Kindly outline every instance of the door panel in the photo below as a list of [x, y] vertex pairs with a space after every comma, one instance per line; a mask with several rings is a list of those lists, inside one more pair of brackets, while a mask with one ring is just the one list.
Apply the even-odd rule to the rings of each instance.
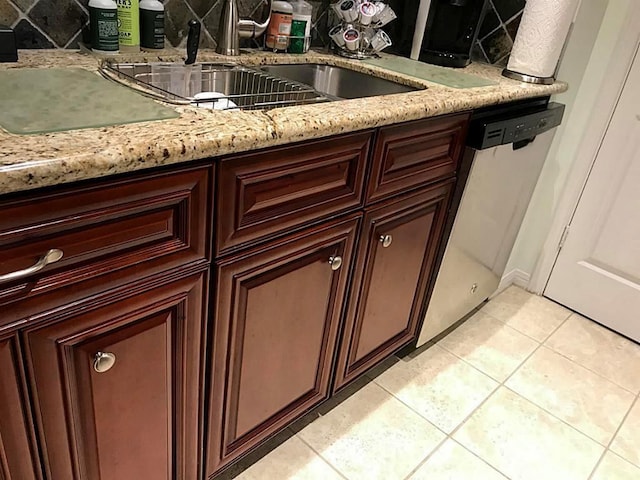
[[[218, 468], [247, 451], [307, 410], [328, 397], [333, 355], [359, 219], [354, 215], [345, 221], [311, 229], [218, 263], [217, 272], [216, 330], [214, 340], [213, 386], [210, 425], [208, 475], [213, 474]], [[333, 270], [328, 260], [338, 255], [343, 260], [340, 268]]]
[[20, 371], [20, 355], [17, 337], [12, 337], [0, 339], [0, 480], [34, 480], [41, 477], [37, 459], [32, 452], [32, 434], [30, 430], [31, 420], [28, 407], [28, 402], [24, 395], [23, 377]]
[[[129, 478], [179, 479], [198, 478], [200, 419], [200, 367], [202, 355], [201, 333], [204, 329], [203, 278], [199, 275], [158, 287], [140, 295], [53, 323], [27, 329], [25, 335], [27, 362], [30, 368], [35, 399], [36, 418], [40, 427], [45, 467], [51, 479], [119, 480]], [[108, 362], [95, 363], [99, 353], [113, 356]]]
[[640, 209], [640, 118], [640, 91], [637, 87], [640, 83], [640, 57], [637, 57], [632, 68], [604, 138], [570, 225], [569, 234], [558, 257], [545, 291], [545, 295], [618, 332], [640, 342], [640, 319], [637, 314], [640, 309], [640, 244], [637, 239], [640, 235], [640, 223], [638, 213]]
[[359, 254], [338, 362], [335, 384], [337, 390], [416, 337], [420, 315], [432, 274], [432, 268], [443, 231], [454, 179], [386, 203], [380, 207], [368, 211], [364, 220], [364, 230], [360, 240]]

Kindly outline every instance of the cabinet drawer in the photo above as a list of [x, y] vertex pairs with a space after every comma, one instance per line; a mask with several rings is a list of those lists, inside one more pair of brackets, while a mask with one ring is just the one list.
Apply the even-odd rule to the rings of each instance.
[[218, 184], [217, 253], [224, 252], [244, 243], [250, 243], [267, 236], [352, 208], [360, 206], [363, 202], [365, 169], [370, 147], [371, 131], [271, 150], [257, 154], [249, 154], [225, 160], [220, 164]]
[[440, 118], [423, 120], [382, 128], [378, 136], [374, 152], [374, 161], [367, 196], [367, 204], [442, 178], [454, 175], [462, 154], [466, 135], [468, 114], [461, 114]]
[[[209, 257], [208, 236], [210, 207], [209, 192], [211, 168], [198, 168], [147, 177], [76, 189], [0, 204], [0, 304], [28, 297], [132, 266], [141, 274], [149, 263], [161, 264], [167, 268]], [[62, 258], [38, 271], [15, 278], [6, 278], [6, 274], [22, 271], [34, 265], [52, 248], [63, 252]]]

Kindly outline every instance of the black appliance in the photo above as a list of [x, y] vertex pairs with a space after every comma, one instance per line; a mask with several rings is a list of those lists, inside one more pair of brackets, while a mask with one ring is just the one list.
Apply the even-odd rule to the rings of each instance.
[[428, 17], [419, 57], [420, 61], [448, 67], [466, 67], [470, 62], [470, 54], [478, 35], [479, 28], [484, 17], [488, 0], [431, 0]]

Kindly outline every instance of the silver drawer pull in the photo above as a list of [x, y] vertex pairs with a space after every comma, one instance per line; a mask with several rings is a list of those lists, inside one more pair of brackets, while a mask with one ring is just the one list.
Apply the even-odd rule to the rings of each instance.
[[61, 260], [63, 256], [63, 251], [58, 249], [50, 249], [32, 266], [25, 269], [1, 275], [0, 276], [0, 283], [20, 279], [31, 275], [38, 272], [47, 266], [47, 265], [55, 263]]
[[108, 352], [97, 352], [94, 357], [93, 366], [94, 370], [98, 373], [102, 373], [106, 372], [112, 368], [116, 362], [116, 358], [115, 354]]
[[331, 256], [329, 259], [329, 263], [331, 267], [332, 270], [335, 271], [341, 268], [343, 261], [341, 256]]
[[386, 235], [381, 235], [379, 238], [379, 240], [382, 244], [383, 248], [387, 248], [388, 247], [392, 244], [393, 240], [393, 239], [392, 235], [388, 234]]

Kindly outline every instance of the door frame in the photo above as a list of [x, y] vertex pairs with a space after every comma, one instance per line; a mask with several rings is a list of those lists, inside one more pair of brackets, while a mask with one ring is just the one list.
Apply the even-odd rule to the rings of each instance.
[[556, 209], [550, 230], [529, 282], [529, 291], [543, 295], [560, 252], [560, 245], [566, 228], [570, 225], [592, 168], [597, 157], [634, 61], [640, 61], [640, 2], [632, 0], [627, 9], [626, 21], [618, 36], [611, 59], [606, 66], [607, 73], [598, 92], [599, 97], [593, 107], [589, 121], [584, 131]]

